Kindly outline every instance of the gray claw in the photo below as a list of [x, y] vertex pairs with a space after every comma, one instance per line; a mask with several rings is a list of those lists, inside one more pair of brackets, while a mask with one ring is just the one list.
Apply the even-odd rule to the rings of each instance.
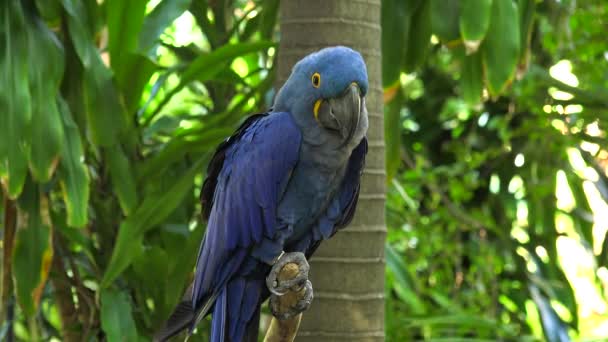
[[[281, 296], [288, 292], [291, 288], [300, 288], [308, 279], [308, 274], [310, 267], [304, 254], [300, 252], [285, 253], [273, 266], [270, 272], [266, 278], [266, 283], [268, 288], [271, 293], [277, 296]], [[280, 281], [279, 274], [285, 265], [290, 263], [294, 263], [298, 265], [299, 273], [295, 278], [288, 280]]]
[[287, 309], [282, 308], [281, 302], [281, 296], [275, 295], [271, 295], [269, 304], [273, 316], [280, 320], [286, 320], [292, 318], [305, 311], [309, 308], [312, 302], [314, 296], [313, 291], [312, 283], [308, 279], [303, 285], [304, 290], [305, 288], [304, 296], [295, 303], [295, 305], [287, 307]]

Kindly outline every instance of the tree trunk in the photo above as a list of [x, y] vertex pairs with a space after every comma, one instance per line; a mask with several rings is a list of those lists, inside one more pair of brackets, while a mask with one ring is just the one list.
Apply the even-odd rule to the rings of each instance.
[[323, 244], [311, 260], [311, 276], [315, 297], [311, 307], [304, 315], [296, 341], [384, 341], [384, 246], [386, 231], [384, 217], [385, 181], [381, 73], [381, 55], [380, 0], [287, 0], [282, 2], [280, 11], [281, 37], [278, 55], [279, 61], [279, 84], [283, 83], [289, 75], [293, 64], [307, 54], [327, 46], [344, 45], [358, 50], [366, 61], [370, 83], [366, 100], [370, 122], [368, 135], [369, 147], [357, 212], [351, 225]]

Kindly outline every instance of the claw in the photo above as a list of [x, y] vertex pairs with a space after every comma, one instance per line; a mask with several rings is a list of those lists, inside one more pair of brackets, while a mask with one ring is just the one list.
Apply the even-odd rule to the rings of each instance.
[[275, 295], [271, 295], [269, 304], [273, 316], [280, 320], [285, 320], [290, 319], [307, 310], [310, 306], [314, 297], [313, 292], [312, 283], [307, 279], [296, 292], [290, 293], [291, 298], [286, 298], [282, 296]]
[[[301, 288], [308, 279], [308, 274], [310, 267], [303, 253], [299, 252], [295, 252], [282, 255], [272, 268], [266, 279], [266, 283], [268, 288], [271, 293], [277, 296], [281, 296], [287, 293], [291, 289]], [[297, 268], [287, 270], [285, 273], [292, 273], [286, 278], [279, 276], [284, 267], [294, 267], [287, 264], [294, 264]], [[294, 277], [293, 273], [296, 273]]]

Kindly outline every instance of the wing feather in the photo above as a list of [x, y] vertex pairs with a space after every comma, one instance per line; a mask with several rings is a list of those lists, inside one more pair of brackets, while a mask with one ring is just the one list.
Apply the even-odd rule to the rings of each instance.
[[210, 165], [208, 177], [203, 188], [202, 201], [204, 205], [212, 205], [210, 210], [207, 231], [199, 252], [192, 299], [193, 307], [202, 307], [207, 299], [212, 298], [214, 293], [220, 291], [238, 270], [243, 263], [248, 251], [265, 237], [272, 238], [276, 232], [276, 210], [283, 184], [298, 160], [301, 140], [301, 133], [289, 113], [274, 113], [267, 116], [263, 116], [248, 120], [231, 138], [220, 146]]

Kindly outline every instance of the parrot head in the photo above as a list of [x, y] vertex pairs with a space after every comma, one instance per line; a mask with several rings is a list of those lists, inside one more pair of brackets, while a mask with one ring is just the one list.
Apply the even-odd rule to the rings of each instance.
[[347, 47], [337, 46], [323, 49], [305, 57], [295, 65], [290, 76], [278, 94], [273, 107], [275, 111], [287, 111], [293, 114], [295, 120], [301, 127], [305, 139], [325, 143], [330, 142], [339, 147], [347, 145], [355, 146], [366, 133], [368, 122], [365, 98], [368, 88], [368, 80], [366, 68], [363, 58], [359, 53]]

